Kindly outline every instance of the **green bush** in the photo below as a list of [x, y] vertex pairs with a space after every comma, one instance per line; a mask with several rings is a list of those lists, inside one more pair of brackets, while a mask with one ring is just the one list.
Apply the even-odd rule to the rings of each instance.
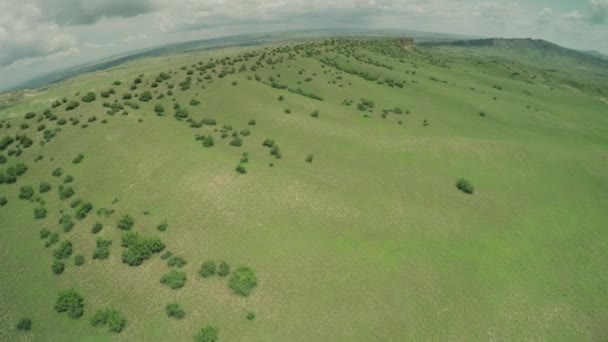
[[132, 99], [132, 94], [128, 93], [124, 93], [122, 97], [123, 100], [128, 100]]
[[263, 147], [264, 146], [272, 148], [273, 147], [275, 143], [274, 144], [274, 140], [270, 139], [265, 139], [263, 143]]
[[74, 288], [62, 291], [58, 295], [58, 296], [54, 309], [59, 313], [66, 312], [69, 317], [74, 319], [78, 318], [82, 316], [84, 312], [84, 299]]
[[314, 118], [318, 118], [319, 116], [319, 112], [320, 111], [316, 110], [312, 112], [310, 116]]
[[157, 230], [163, 232], [164, 232], [168, 229], [168, 225], [167, 221], [165, 221], [163, 222], [158, 225], [157, 226]]
[[139, 96], [139, 100], [143, 102], [147, 102], [151, 100], [153, 97], [151, 92], [149, 91], [145, 91]]
[[8, 202], [7, 198], [4, 196], [0, 196], [0, 207], [1, 207], [5, 206]]
[[81, 98], [82, 101], [88, 103], [95, 101], [96, 97], [95, 93], [91, 92], [88, 92], [86, 95]]
[[63, 240], [59, 245], [58, 248], [54, 250], [53, 255], [56, 259], [65, 259], [72, 255], [73, 249], [73, 247], [71, 242], [67, 240]]
[[171, 270], [171, 271], [167, 273], [161, 277], [160, 282], [164, 285], [168, 286], [172, 289], [178, 289], [182, 288], [185, 284], [187, 277], [185, 272], [175, 271], [177, 270]]
[[63, 183], [66, 184], [72, 183], [74, 181], [74, 177], [71, 175], [66, 175], [64, 178]]
[[93, 205], [90, 202], [86, 202], [81, 204], [80, 205], [76, 211], [76, 213], [75, 215], [77, 219], [82, 220], [87, 216], [89, 212], [93, 209]]
[[[80, 104], [76, 101], [72, 101], [68, 103], [65, 108], [67, 110], [65, 111], [70, 111], [76, 109], [79, 105]], [[64, 122], [65, 124], [65, 119]]]
[[110, 253], [110, 246], [112, 245], [112, 241], [106, 239], [100, 238], [99, 237], [96, 241], [96, 248], [93, 254], [92, 258], [96, 260], [104, 260], [108, 258]]
[[237, 166], [235, 170], [240, 174], [246, 174], [247, 172], [246, 167], [245, 169], [244, 165], [240, 164], [238, 165]]
[[59, 185], [59, 198], [62, 200], [68, 199], [74, 195], [74, 191], [72, 187]]
[[34, 193], [34, 189], [32, 187], [28, 186], [22, 186], [20, 189], [19, 197], [20, 199], [29, 200], [33, 197]]
[[185, 317], [185, 312], [178, 303], [171, 303], [166, 306], [166, 312], [167, 316], [173, 318], [177, 319], [181, 319]]
[[169, 259], [172, 255], [172, 252], [170, 251], [166, 251], [166, 252], [162, 254], [160, 258], [163, 260]]
[[0, 154], [0, 164], [4, 164], [7, 163], [8, 159], [3, 155]]
[[101, 223], [97, 222], [93, 224], [92, 229], [92, 233], [95, 234], [99, 233], [102, 230], [103, 226]]
[[155, 113], [159, 116], [165, 115], [164, 114], [165, 110], [163, 106], [160, 104], [156, 104], [154, 108]]
[[51, 264], [52, 273], [58, 275], [63, 273], [65, 269], [65, 264], [59, 260], [55, 259], [53, 262], [52, 266]]
[[85, 259], [84, 255], [80, 254], [79, 254], [75, 256], [74, 260], [74, 264], [77, 266], [81, 266], [85, 263]]
[[314, 156], [312, 154], [308, 154], [305, 160], [306, 162], [311, 163], [312, 163]]
[[208, 324], [199, 331], [194, 337], [194, 341], [197, 342], [216, 342], [218, 338], [218, 331], [217, 327]]
[[46, 209], [42, 207], [39, 207], [34, 209], [34, 218], [37, 219], [42, 219], [46, 218], [47, 212], [47, 210]]
[[52, 233], [49, 237], [49, 238], [45, 243], [45, 247], [49, 247], [59, 242], [59, 237], [58, 233]]
[[249, 119], [248, 125], [252, 126], [256, 125], [256, 120], [252, 119], [250, 121]]
[[469, 181], [465, 179], [459, 179], [456, 184], [456, 187], [461, 191], [468, 194], [473, 194], [474, 190], [474, 188], [470, 181]]
[[206, 260], [202, 265], [199, 271], [199, 273], [202, 277], [206, 278], [211, 276], [215, 274], [216, 272], [216, 264], [215, 262], [211, 260]]
[[21, 331], [30, 331], [32, 327], [32, 322], [30, 318], [24, 317], [26, 318], [22, 318], [17, 325], [17, 329]]
[[175, 267], [180, 268], [186, 265], [188, 263], [187, 262], [183, 257], [179, 256], [173, 256], [169, 258], [167, 264], [170, 267]]
[[72, 162], [75, 164], [77, 164], [81, 163], [84, 158], [84, 155], [82, 154], [78, 154], [77, 157], [74, 158]]
[[278, 98], [279, 101], [283, 101], [284, 100], [284, 96], [280, 95]]
[[214, 146], [214, 140], [212, 136], [211, 135], [207, 135], [203, 141], [202, 145], [205, 147], [210, 147]]
[[45, 193], [51, 190], [52, 188], [51, 184], [47, 182], [41, 182], [39, 186], [39, 192], [41, 193]]
[[225, 262], [223, 261], [219, 263], [218, 270], [217, 272], [218, 276], [223, 277], [227, 276], [230, 272], [230, 266]]
[[231, 146], [238, 147], [242, 146], [242, 139], [240, 137], [236, 136], [235, 136], [230, 143]]
[[61, 168], [57, 168], [52, 171], [52, 175], [56, 177], [60, 177], [62, 174], [63, 173]]
[[64, 214], [60, 217], [59, 224], [63, 225], [62, 226], [64, 231], [67, 232], [71, 231], [74, 226], [74, 223], [70, 215], [68, 214]]
[[238, 267], [232, 274], [229, 280], [229, 287], [237, 294], [244, 296], [249, 296], [253, 290], [257, 285], [257, 278], [253, 270], [247, 267]]
[[122, 246], [126, 248], [122, 255], [122, 261], [130, 266], [136, 266], [140, 265], [154, 254], [161, 252], [165, 247], [161, 240], [155, 237], [145, 238], [134, 232], [124, 232], [122, 239]]
[[29, 112], [25, 114], [25, 119], [29, 120], [34, 118], [37, 115], [33, 112]]
[[107, 327], [110, 332], [119, 333], [123, 330], [127, 323], [126, 319], [122, 313], [114, 309], [106, 308], [95, 311], [97, 312], [92, 316], [91, 321], [92, 326], [97, 327]]
[[42, 230], [41, 228], [39, 235], [40, 235], [40, 239], [44, 239], [48, 238], [51, 234], [51, 231], [49, 229], [43, 228]]
[[256, 317], [255, 313], [251, 312], [249, 312], [246, 317], [247, 320], [254, 320]]
[[130, 216], [126, 214], [117, 220], [117, 227], [122, 230], [130, 230], [133, 226], [135, 222], [133, 218]]

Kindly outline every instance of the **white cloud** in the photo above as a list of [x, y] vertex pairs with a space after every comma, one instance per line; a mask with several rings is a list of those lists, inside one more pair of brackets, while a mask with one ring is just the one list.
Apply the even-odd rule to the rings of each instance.
[[550, 8], [543, 8], [539, 13], [538, 15], [537, 22], [544, 24], [551, 22], [551, 21], [553, 18], [553, 10]]
[[129, 42], [148, 39], [148, 35], [143, 33], [141, 33], [139, 34], [126, 36], [123, 40], [125, 42]]

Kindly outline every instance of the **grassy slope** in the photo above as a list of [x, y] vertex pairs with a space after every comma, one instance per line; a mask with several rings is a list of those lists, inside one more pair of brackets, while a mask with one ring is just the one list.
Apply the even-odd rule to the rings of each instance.
[[[195, 118], [210, 117], [241, 130], [250, 118], [258, 121], [239, 149], [216, 136], [216, 147], [205, 150], [193, 137], [196, 132], [210, 132], [210, 128], [194, 129], [172, 118], [171, 97], [163, 98], [169, 117], [156, 117], [152, 111], [156, 99], [123, 116], [107, 117], [100, 98], [74, 112], [85, 119], [94, 114], [99, 120], [85, 129], [67, 127], [44, 148], [35, 144], [20, 157], [31, 169], [17, 184], [0, 186], [10, 203], [0, 209], [2, 276], [0, 283], [0, 341], [31, 337], [35, 340], [188, 340], [207, 321], [219, 326], [221, 340], [363, 340], [577, 339], [605, 340], [608, 297], [604, 274], [608, 260], [606, 237], [607, 205], [607, 105], [594, 96], [508, 78], [504, 67], [467, 60], [452, 63], [448, 70], [418, 60], [416, 77], [404, 72], [414, 70], [407, 56], [405, 64], [369, 51], [364, 53], [395, 67], [389, 70], [350, 60], [356, 68], [407, 81], [404, 89], [383, 86], [343, 73], [342, 88], [326, 82], [336, 78], [326, 74], [316, 58], [302, 57], [257, 71], [263, 79], [280, 72], [280, 82], [296, 87], [296, 81], [318, 74], [300, 87], [324, 96], [325, 102], [316, 101], [247, 79], [253, 72], [231, 75], [185, 93], [175, 89], [177, 101], [184, 106], [196, 96], [203, 104], [188, 109]], [[1, 113], [15, 123], [1, 134], [15, 133], [25, 111], [45, 109], [55, 99], [90, 90], [99, 93], [117, 79], [124, 80], [117, 93], [121, 95], [141, 72], [147, 81], [159, 73], [215, 56], [237, 55], [242, 49], [216, 52], [136, 61], [106, 72], [84, 76], [48, 89]], [[109, 220], [91, 215], [68, 234], [77, 252], [87, 255], [86, 267], [75, 268], [70, 260], [62, 277], [50, 274], [51, 254], [37, 237], [42, 226], [59, 231], [59, 209], [69, 210], [69, 202], [57, 201], [57, 180], [49, 175], [58, 165], [75, 177], [76, 196], [117, 211]], [[158, 223], [166, 219], [170, 227], [166, 233], [158, 233], [171, 251], [188, 259], [186, 288], [173, 292], [158, 282], [168, 268], [157, 256], [134, 269], [121, 264], [119, 233], [113, 223], [121, 212], [135, 216], [137, 230], [153, 234]], [[253, 267], [260, 278], [259, 285], [250, 298], [234, 296], [220, 279], [203, 280], [196, 274], [202, 260], [210, 258]], [[87, 323], [93, 309], [107, 304], [122, 310], [130, 321], [121, 335], [108, 335]], [[52, 306], [59, 289], [75, 285], [86, 297], [85, 318], [74, 321], [55, 313]], [[36, 185], [42, 180], [52, 180], [54, 190], [42, 196], [51, 215], [43, 222], [32, 220], [33, 205], [17, 199], [19, 185]], [[94, 239], [89, 227], [98, 219], [106, 225], [100, 235], [113, 238], [110, 260], [91, 261]], [[345, 99], [357, 100], [363, 97], [376, 101], [374, 117], [365, 119], [357, 108], [339, 105]], [[166, 318], [163, 307], [172, 300], [183, 304], [188, 314], [183, 321]], [[477, 188], [474, 196], [461, 195], [453, 185], [459, 176], [471, 179]], [[284, 157], [276, 162], [260, 144], [269, 136], [280, 144]], [[20, 335], [13, 327], [21, 316], [33, 317], [33, 332]], [[243, 151], [251, 154], [246, 176], [233, 172]], [[378, 110], [398, 106], [412, 113], [381, 118]], [[70, 162], [77, 153], [85, 153], [84, 163], [75, 166]], [[169, 81], [177, 83], [185, 77], [182, 70]], [[249, 310], [256, 312], [256, 321], [244, 320]], [[303, 161], [309, 152], [316, 156], [312, 165]], [[308, 116], [318, 108], [320, 119]], [[73, 116], [57, 108], [59, 116]], [[429, 76], [448, 81], [434, 83]], [[39, 153], [46, 159], [32, 162]]]

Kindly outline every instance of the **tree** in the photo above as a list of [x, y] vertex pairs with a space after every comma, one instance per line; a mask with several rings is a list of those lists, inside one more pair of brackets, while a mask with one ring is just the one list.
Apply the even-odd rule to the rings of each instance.
[[58, 260], [54, 260], [52, 265], [51, 266], [52, 272], [57, 275], [61, 274], [64, 272], [65, 268], [65, 264], [62, 262]]
[[249, 296], [253, 290], [257, 285], [257, 277], [252, 269], [245, 267], [238, 267], [232, 274], [229, 280], [229, 287], [237, 294], [244, 296]]
[[160, 280], [161, 283], [171, 288], [172, 289], [178, 289], [182, 288], [185, 284], [187, 277], [185, 272], [183, 272], [175, 270], [171, 270], [171, 271], [162, 276]]
[[309, 163], [312, 163], [314, 156], [312, 154], [308, 154], [305, 161]]
[[33, 197], [34, 193], [34, 189], [32, 187], [28, 186], [22, 186], [20, 189], [19, 197], [20, 199], [29, 200]]
[[121, 218], [117, 220], [117, 226], [119, 229], [126, 230], [130, 230], [134, 224], [134, 219], [130, 216], [126, 214], [121, 217]]
[[208, 324], [199, 331], [194, 337], [194, 341], [197, 342], [216, 342], [218, 338], [217, 335], [218, 335], [218, 331], [217, 327]]
[[223, 277], [227, 276], [230, 272], [230, 267], [225, 261], [221, 261], [219, 265], [217, 274], [219, 275], [217, 276]]
[[17, 329], [21, 331], [30, 331], [32, 327], [32, 322], [30, 318], [25, 317], [21, 319], [17, 325]]
[[155, 237], [145, 238], [139, 235], [138, 233], [129, 231], [124, 233], [122, 239], [122, 246], [127, 248], [122, 254], [122, 261], [130, 266], [136, 266], [140, 265], [154, 254], [161, 252], [165, 247], [161, 240]]
[[151, 100], [153, 97], [151, 92], [149, 91], [145, 91], [139, 96], [139, 100], [143, 102], [147, 102]]
[[474, 188], [470, 181], [469, 181], [465, 179], [459, 179], [456, 184], [456, 187], [461, 191], [467, 194], [473, 194], [474, 190]]
[[96, 98], [95, 93], [91, 92], [88, 92], [86, 95], [81, 98], [82, 101], [88, 103], [93, 102]]
[[40, 193], [44, 193], [50, 191], [52, 187], [50, 183], [46, 182], [41, 182], [39, 186], [39, 191]]
[[47, 210], [46, 209], [42, 207], [39, 207], [34, 209], [34, 218], [37, 219], [42, 219], [46, 218], [47, 212]]
[[73, 249], [72, 243], [68, 240], [63, 240], [60, 244], [58, 248], [53, 252], [54, 257], [57, 259], [65, 259], [69, 257], [72, 253]]
[[207, 135], [203, 141], [203, 146], [208, 148], [214, 146], [214, 140], [212, 136], [211, 135]]
[[75, 256], [74, 260], [74, 264], [77, 266], [82, 266], [85, 262], [85, 257], [81, 254], [79, 254]]
[[55, 310], [60, 313], [66, 312], [70, 318], [76, 319], [82, 316], [84, 312], [84, 298], [74, 289], [72, 288], [67, 290], [61, 291], [58, 296], [55, 306]]
[[91, 325], [95, 327], [107, 327], [110, 332], [119, 333], [123, 330], [126, 325], [127, 321], [123, 314], [119, 311], [114, 309], [109, 308], [105, 308], [97, 310], [91, 319]]

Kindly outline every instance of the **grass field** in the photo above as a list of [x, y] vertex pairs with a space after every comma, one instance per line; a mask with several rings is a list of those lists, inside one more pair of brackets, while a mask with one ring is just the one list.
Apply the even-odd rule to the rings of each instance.
[[[26, 134], [34, 143], [25, 149], [22, 137], [0, 152], [7, 160], [0, 170], [22, 162], [29, 168], [14, 184], [0, 184], [0, 195], [8, 200], [0, 210], [1, 306], [0, 341], [190, 341], [207, 323], [217, 327], [220, 341], [608, 340], [608, 231], [608, 99], [606, 82], [579, 89], [567, 80], [593, 80], [581, 70], [551, 76], [536, 66], [460, 49], [402, 48], [398, 40], [325, 40], [315, 43], [281, 44], [249, 48], [234, 48], [138, 60], [105, 71], [84, 75], [36, 92], [0, 112], [0, 138]], [[125, 213], [134, 218], [133, 232], [159, 237], [167, 248], [136, 267], [122, 262], [121, 231], [115, 222]], [[232, 271], [244, 265], [257, 274], [258, 284], [249, 296], [236, 295], [228, 286], [228, 277], [200, 277], [199, 266], [208, 259], [228, 262]], [[60, 276], [51, 271], [56, 244], [47, 248], [39, 233], [43, 227], [72, 242], [74, 251]], [[57, 293], [73, 286], [84, 298], [84, 316], [75, 320], [54, 310]], [[180, 270], [188, 274], [184, 288], [173, 290], [159, 281], [171, 269], [160, 256], [168, 250], [188, 261]], [[128, 321], [122, 333], [112, 333], [89, 322], [95, 311], [108, 306], [120, 311]], [[73, 199], [93, 203], [93, 210], [67, 233], [58, 222], [63, 213], [74, 216]], [[97, 237], [112, 240], [108, 259], [92, 260]], [[73, 176], [74, 196], [61, 201], [57, 191], [67, 173]], [[178, 302], [187, 313], [182, 320], [166, 317], [165, 305]], [[476, 190], [470, 196], [454, 186], [460, 177], [470, 180]], [[276, 159], [262, 143], [271, 138], [280, 147], [281, 159]], [[15, 328], [22, 317], [32, 318], [32, 329], [25, 333]], [[18, 198], [22, 185], [36, 189], [32, 201]], [[215, 146], [205, 148], [195, 135], [213, 136]], [[176, 120], [174, 103], [188, 110], [188, 118]], [[230, 146], [232, 132], [241, 132], [242, 147]], [[111, 116], [103, 102], [124, 104]], [[138, 110], [125, 105], [124, 94], [131, 93]], [[34, 219], [34, 208], [46, 208], [46, 219]], [[61, 118], [78, 118], [78, 124], [57, 125]], [[41, 181], [52, 184], [51, 192], [38, 193]], [[75, 254], [85, 255], [85, 265], [74, 266]], [[88, 104], [80, 99], [89, 91], [97, 98]], [[43, 133], [57, 128], [61, 129], [47, 142]], [[104, 224], [100, 233], [90, 232], [95, 221]], [[63, 98], [80, 104], [69, 112]], [[161, 71], [170, 76], [152, 87]], [[101, 207], [115, 211], [110, 216], [97, 214]], [[190, 89], [179, 89], [191, 72]], [[146, 89], [153, 95], [147, 103], [140, 100]], [[215, 119], [218, 125], [198, 124], [201, 119]], [[106, 99], [100, 95], [111, 87], [116, 91]], [[156, 229], [164, 220], [169, 226], [164, 233]], [[245, 175], [234, 171], [240, 163], [247, 169]], [[158, 103], [165, 109], [161, 117], [154, 112]], [[58, 166], [64, 172], [60, 178], [51, 175]], [[77, 154], [85, 155], [81, 163], [72, 163]], [[56, 121], [42, 114], [49, 108]], [[212, 59], [217, 65], [201, 71]], [[129, 89], [140, 74], [142, 82]], [[249, 162], [239, 162], [246, 151]]]

